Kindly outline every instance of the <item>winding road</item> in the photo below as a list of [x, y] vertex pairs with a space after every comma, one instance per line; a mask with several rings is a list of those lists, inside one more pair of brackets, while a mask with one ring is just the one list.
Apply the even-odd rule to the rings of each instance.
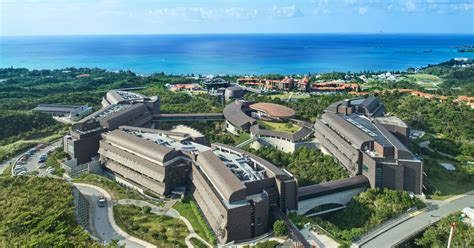
[[[120, 244], [131, 248], [140, 247], [156, 247], [156, 246], [145, 241], [129, 235], [121, 229], [116, 223], [113, 214], [113, 202], [111, 197], [108, 192], [101, 188], [93, 185], [78, 183], [73, 183], [83, 195], [87, 197], [91, 204], [90, 221], [90, 226], [95, 236], [108, 243], [109, 242], [114, 239], [118, 239]], [[188, 220], [180, 215], [174, 208], [162, 208], [145, 201], [129, 199], [119, 199], [116, 204], [125, 205], [148, 206], [151, 208], [151, 212], [158, 215], [163, 215], [174, 218], [177, 218], [183, 221], [187, 227], [190, 233], [185, 239], [185, 242], [188, 247], [194, 247], [190, 241], [191, 238], [197, 238], [209, 247], [213, 247], [209, 243], [197, 234]], [[106, 207], [98, 207], [98, 196], [103, 195], [107, 201]]]
[[463, 195], [456, 196], [445, 201], [437, 202], [430, 204], [431, 211], [424, 212], [409, 219], [395, 226], [363, 244], [359, 247], [368, 248], [391, 247], [395, 246], [401, 242], [408, 239], [442, 218], [450, 214], [461, 210], [466, 207], [474, 207], [474, 190]]
[[[157, 247], [152, 244], [129, 235], [118, 227], [113, 216], [113, 202], [111, 197], [108, 192], [101, 188], [93, 185], [77, 183], [73, 183], [79, 190], [90, 202], [91, 207], [90, 218], [90, 222], [91, 228], [96, 237], [108, 243], [114, 239], [118, 239], [120, 245], [124, 245], [128, 248]], [[103, 195], [107, 201], [106, 207], [99, 207], [97, 204], [99, 195]]]

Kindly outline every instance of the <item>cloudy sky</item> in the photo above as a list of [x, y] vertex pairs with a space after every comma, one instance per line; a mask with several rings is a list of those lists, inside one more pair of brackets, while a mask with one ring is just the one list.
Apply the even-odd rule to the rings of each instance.
[[474, 34], [474, 0], [299, 0], [295, 1], [277, 0], [272, 1], [256, 0], [197, 0], [193, 1], [177, 0], [0, 0], [0, 35], [120, 34], [203, 33], [465, 33]]

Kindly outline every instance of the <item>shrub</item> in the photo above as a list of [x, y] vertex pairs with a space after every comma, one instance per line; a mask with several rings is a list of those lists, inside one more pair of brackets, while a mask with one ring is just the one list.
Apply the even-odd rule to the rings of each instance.
[[273, 226], [273, 230], [276, 236], [284, 236], [288, 235], [288, 228], [286, 224], [282, 220], [278, 220], [274, 222]]

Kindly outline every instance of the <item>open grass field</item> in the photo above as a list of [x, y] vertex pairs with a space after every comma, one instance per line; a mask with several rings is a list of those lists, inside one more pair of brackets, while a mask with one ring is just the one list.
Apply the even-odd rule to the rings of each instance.
[[146, 210], [148, 209], [132, 205], [118, 205], [114, 207], [114, 216], [118, 225], [128, 233], [138, 238], [143, 239], [160, 247], [186, 247], [185, 239], [189, 232], [185, 224], [180, 219], [157, 215]]
[[301, 127], [297, 125], [290, 123], [283, 123], [273, 122], [261, 120], [257, 120], [257, 123], [263, 126], [268, 130], [279, 131], [291, 133], [294, 133], [298, 131]]
[[[457, 161], [444, 158], [435, 158], [424, 155], [425, 162], [424, 164], [425, 170], [428, 176], [424, 178], [427, 184], [434, 188], [434, 192], [428, 196], [435, 200], [444, 200], [454, 196], [474, 190], [474, 180], [471, 180], [473, 173], [472, 169], [467, 169]], [[456, 171], [450, 171], [442, 167], [439, 163], [448, 163], [452, 164], [456, 167]]]
[[436, 76], [428, 74], [423, 74], [419, 73], [421, 74], [410, 74], [405, 76], [404, 79], [417, 84], [423, 87], [435, 88], [439, 87], [437, 86], [442, 83], [442, 79]]

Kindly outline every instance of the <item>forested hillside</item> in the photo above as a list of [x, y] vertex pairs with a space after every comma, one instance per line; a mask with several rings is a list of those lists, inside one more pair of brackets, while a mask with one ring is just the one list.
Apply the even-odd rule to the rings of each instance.
[[72, 186], [64, 181], [50, 178], [20, 176], [10, 177], [0, 176], [0, 247], [99, 247], [99, 245], [91, 240], [88, 233], [84, 231], [82, 227], [78, 225], [73, 211], [74, 207], [73, 203]]

